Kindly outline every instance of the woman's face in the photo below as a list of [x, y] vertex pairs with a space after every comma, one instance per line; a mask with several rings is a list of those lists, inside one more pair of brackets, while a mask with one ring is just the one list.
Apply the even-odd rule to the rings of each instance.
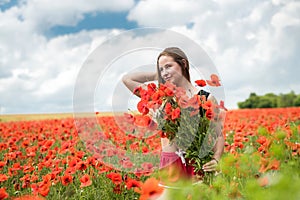
[[158, 68], [162, 78], [164, 81], [168, 81], [176, 85], [178, 85], [182, 79], [183, 77], [182, 73], [182, 69], [180, 65], [176, 62], [174, 61], [173, 57], [164, 55], [163, 55], [159, 58], [158, 62], [159, 66]]

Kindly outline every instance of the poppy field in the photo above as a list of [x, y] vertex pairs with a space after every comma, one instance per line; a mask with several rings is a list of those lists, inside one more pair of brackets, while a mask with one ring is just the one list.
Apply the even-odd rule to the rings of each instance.
[[[147, 199], [151, 197], [160, 195], [164, 189], [158, 186], [159, 178], [158, 168], [154, 164], [158, 162], [160, 150], [160, 135], [154, 126], [137, 131], [133, 124], [144, 122], [125, 114], [116, 117], [95, 114], [97, 126], [84, 117], [75, 123], [73, 117], [20, 121], [0, 121], [0, 199], [122, 199]], [[227, 110], [223, 131], [225, 139], [225, 150], [218, 166], [218, 172], [211, 185], [202, 184], [192, 185], [184, 184], [180, 190], [170, 190], [170, 199], [300, 199], [300, 108], [295, 106], [290, 108]], [[131, 160], [127, 152], [136, 152], [140, 159]], [[86, 126], [77, 125], [81, 123]]]

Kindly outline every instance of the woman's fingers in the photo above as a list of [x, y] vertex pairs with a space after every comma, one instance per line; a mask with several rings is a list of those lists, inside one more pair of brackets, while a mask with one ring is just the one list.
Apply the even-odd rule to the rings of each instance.
[[203, 170], [206, 171], [215, 171], [217, 167], [217, 161], [216, 160], [212, 160], [207, 163], [203, 165]]

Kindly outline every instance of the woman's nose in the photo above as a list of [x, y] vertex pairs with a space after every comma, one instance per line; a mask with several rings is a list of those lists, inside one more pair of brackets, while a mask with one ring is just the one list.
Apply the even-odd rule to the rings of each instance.
[[162, 77], [166, 77], [168, 74], [169, 73], [165, 70], [163, 70], [162, 69], [161, 74]]

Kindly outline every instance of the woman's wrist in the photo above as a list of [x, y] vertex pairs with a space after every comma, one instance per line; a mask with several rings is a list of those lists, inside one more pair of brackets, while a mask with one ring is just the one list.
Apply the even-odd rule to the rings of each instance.
[[215, 160], [218, 165], [219, 161], [217, 158], [213, 157], [212, 160]]

